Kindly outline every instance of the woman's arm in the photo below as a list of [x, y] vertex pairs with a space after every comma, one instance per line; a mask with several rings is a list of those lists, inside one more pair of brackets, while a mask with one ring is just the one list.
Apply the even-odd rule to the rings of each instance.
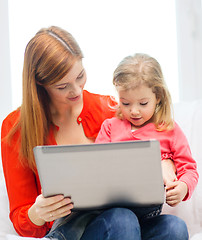
[[18, 131], [15, 133], [10, 143], [6, 137], [9, 131], [12, 126], [11, 114], [7, 119], [3, 121], [1, 133], [1, 148], [3, 168], [9, 201], [10, 209], [10, 218], [17, 233], [22, 236], [37, 237], [44, 237], [52, 225], [52, 221], [63, 216], [70, 214], [74, 204], [71, 203], [71, 199], [60, 196], [56, 196], [48, 198], [44, 198], [41, 193], [41, 187], [39, 179], [38, 174], [36, 174], [27, 167], [22, 165], [20, 161], [20, 153], [19, 155], [20, 147], [19, 141], [20, 132]]
[[18, 234], [22, 236], [26, 236], [43, 237], [51, 227], [51, 223], [47, 223], [40, 227], [32, 223], [28, 216], [28, 212], [29, 208], [33, 205], [38, 194], [40, 194], [40, 184], [36, 176], [28, 167], [24, 166], [20, 163], [20, 158], [19, 154], [20, 148], [19, 140], [20, 138], [19, 131], [16, 132], [10, 143], [6, 137], [9, 131], [13, 126], [13, 118], [15, 118], [15, 114], [11, 114], [3, 122], [1, 132], [1, 147], [2, 163], [4, 174], [7, 190], [9, 202], [10, 213], [9, 215], [15, 229]]
[[[56, 199], [44, 199], [41, 194], [41, 187], [39, 179], [38, 174], [36, 174], [27, 167], [22, 165], [20, 161], [20, 131], [18, 130], [13, 136], [11, 140], [6, 139], [9, 131], [10, 131], [19, 115], [20, 112], [14, 111], [3, 121], [1, 131], [1, 149], [2, 163], [8, 196], [10, 212], [9, 216], [17, 233], [22, 236], [37, 237], [44, 237], [52, 225], [51, 221], [55, 220], [58, 216], [64, 215], [64, 211], [68, 215], [73, 205], [65, 206], [69, 204], [69, 200], [62, 197], [62, 200], [60, 202]], [[58, 205], [60, 206], [59, 213], [55, 211]], [[56, 200], [56, 205], [52, 204]], [[46, 207], [46, 205], [50, 205], [51, 202], [51, 206]], [[43, 201], [39, 200], [43, 198]]]
[[44, 198], [42, 194], [40, 194], [36, 199], [35, 203], [30, 207], [28, 211], [28, 215], [30, 219], [35, 225], [40, 226], [44, 225], [46, 222], [50, 222], [57, 219], [68, 215], [71, 214], [71, 210], [73, 207], [73, 203], [72, 203], [70, 198], [64, 198], [64, 196], [63, 195], [59, 195], [47, 198]]

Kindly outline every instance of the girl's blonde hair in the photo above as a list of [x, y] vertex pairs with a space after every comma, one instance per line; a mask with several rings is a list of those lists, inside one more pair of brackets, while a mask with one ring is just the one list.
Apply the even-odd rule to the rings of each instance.
[[41, 29], [29, 42], [26, 47], [24, 56], [23, 79], [23, 95], [22, 104], [20, 108], [20, 117], [19, 121], [11, 131], [8, 137], [12, 137], [19, 128], [21, 132], [21, 155], [22, 163], [28, 165], [33, 170], [35, 170], [35, 162], [33, 152], [33, 147], [40, 145], [44, 145], [46, 142], [52, 120], [49, 105], [49, 97], [44, 87], [45, 86], [53, 84], [61, 80], [70, 70], [75, 62], [83, 58], [83, 55], [79, 46], [71, 34], [64, 30], [58, 27], [52, 26], [52, 27]]
[[[165, 82], [162, 72], [161, 67], [157, 60], [146, 54], [138, 53], [132, 56], [129, 56], [123, 59], [115, 70], [113, 77], [113, 83], [117, 90], [121, 89], [126, 90], [137, 87], [143, 84], [151, 88], [153, 92], [156, 96], [156, 98], [159, 102], [156, 107], [154, 115], [154, 123], [158, 131], [169, 130], [173, 128], [172, 105], [171, 97]], [[121, 119], [123, 118], [120, 107], [117, 112], [117, 116]]]

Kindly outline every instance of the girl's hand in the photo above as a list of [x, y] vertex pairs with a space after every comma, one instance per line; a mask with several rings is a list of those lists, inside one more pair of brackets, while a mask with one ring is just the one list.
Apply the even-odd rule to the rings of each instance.
[[188, 189], [187, 184], [181, 181], [174, 181], [176, 182], [171, 182], [166, 185], [166, 203], [171, 206], [173, 207], [180, 203], [185, 197], [187, 195], [188, 191]]
[[53, 221], [61, 217], [63, 217], [70, 214], [73, 207], [73, 203], [72, 203], [70, 198], [66, 198], [62, 195], [53, 196], [53, 197], [44, 198], [42, 194], [37, 197], [35, 202], [29, 210], [28, 215], [31, 221], [35, 224], [39, 226], [41, 226], [47, 222]]

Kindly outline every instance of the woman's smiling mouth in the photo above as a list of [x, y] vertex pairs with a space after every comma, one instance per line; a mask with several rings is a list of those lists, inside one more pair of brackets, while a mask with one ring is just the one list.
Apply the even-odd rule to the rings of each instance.
[[80, 94], [79, 96], [68, 98], [68, 100], [73, 101], [78, 101], [80, 98]]

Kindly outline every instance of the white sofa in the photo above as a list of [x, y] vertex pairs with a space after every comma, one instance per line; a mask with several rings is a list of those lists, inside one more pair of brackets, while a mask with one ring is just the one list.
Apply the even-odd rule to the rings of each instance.
[[[202, 100], [199, 100], [191, 102], [182, 102], [174, 105], [174, 111], [175, 119], [179, 124], [184, 131], [189, 141], [193, 156], [198, 164], [198, 168], [199, 174], [202, 173]], [[199, 182], [197, 187], [192, 197], [189, 201], [181, 203], [176, 208], [172, 208], [167, 205], [164, 206], [163, 211], [165, 213], [170, 213], [179, 216], [184, 219], [187, 224], [189, 231], [191, 240], [202, 240], [202, 179], [199, 178]], [[1, 164], [0, 166], [0, 224], [0, 240], [12, 239], [12, 236], [17, 235], [8, 217], [8, 201], [6, 192], [5, 185], [2, 173]], [[22, 240], [21, 236], [16, 239]]]

